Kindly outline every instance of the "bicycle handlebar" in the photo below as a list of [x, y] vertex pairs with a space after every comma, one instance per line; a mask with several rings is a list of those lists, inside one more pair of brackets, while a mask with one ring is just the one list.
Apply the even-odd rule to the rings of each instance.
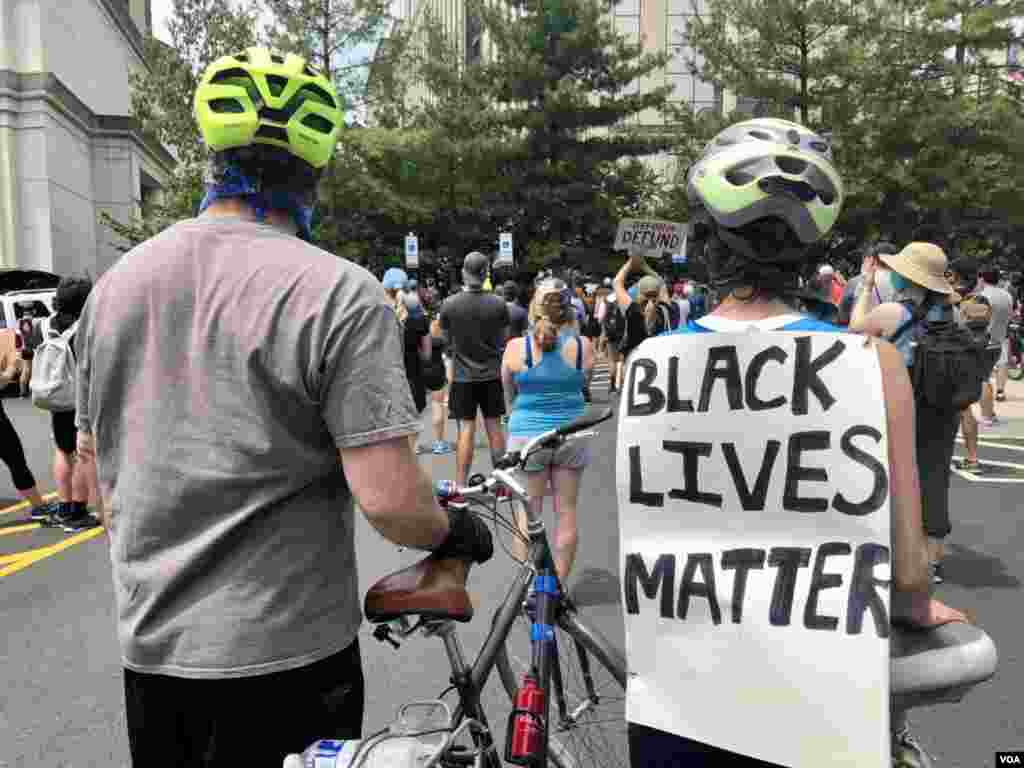
[[467, 498], [491, 494], [498, 485], [506, 487], [514, 497], [523, 502], [528, 500], [528, 493], [515, 479], [509, 470], [516, 468], [522, 468], [533, 453], [552, 444], [560, 443], [573, 436], [582, 437], [580, 433], [611, 418], [614, 414], [613, 409], [609, 408], [596, 416], [583, 416], [567, 424], [544, 433], [532, 439], [522, 451], [509, 453], [495, 463], [495, 467], [490, 476], [480, 483], [462, 488], [455, 488], [453, 494]]

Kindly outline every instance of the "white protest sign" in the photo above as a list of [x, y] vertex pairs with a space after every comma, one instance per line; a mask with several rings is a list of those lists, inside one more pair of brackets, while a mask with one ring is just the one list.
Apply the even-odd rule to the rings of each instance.
[[619, 224], [614, 245], [615, 249], [628, 250], [632, 253], [639, 253], [651, 258], [661, 258], [664, 253], [681, 253], [686, 232], [686, 224], [659, 220], [622, 219]]
[[407, 268], [418, 268], [418, 239], [415, 234], [409, 233], [405, 239], [405, 248], [406, 264]]
[[494, 267], [509, 266], [513, 266], [514, 262], [512, 233], [501, 233], [499, 236], [499, 254], [494, 263]]
[[627, 720], [791, 768], [879, 768], [890, 765], [888, 595], [890, 522], [886, 425], [877, 352], [860, 338], [832, 333], [753, 332], [668, 335], [647, 340], [631, 355], [618, 426], [617, 471], [628, 671]]

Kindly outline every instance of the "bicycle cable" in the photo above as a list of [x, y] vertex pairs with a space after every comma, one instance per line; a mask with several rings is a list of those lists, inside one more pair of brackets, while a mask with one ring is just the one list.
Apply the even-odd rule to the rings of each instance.
[[[510, 521], [497, 510], [497, 501], [492, 508], [482, 501], [472, 500], [468, 505], [480, 505], [489, 515], [474, 509], [469, 509], [470, 512], [494, 524], [496, 529], [503, 528], [511, 534], [518, 537], [524, 544], [529, 545], [529, 537], [523, 534], [514, 523]], [[522, 564], [526, 561], [522, 560], [513, 555], [501, 536], [497, 536], [498, 541], [506, 555], [515, 562]], [[523, 504], [518, 499], [516, 503]]]

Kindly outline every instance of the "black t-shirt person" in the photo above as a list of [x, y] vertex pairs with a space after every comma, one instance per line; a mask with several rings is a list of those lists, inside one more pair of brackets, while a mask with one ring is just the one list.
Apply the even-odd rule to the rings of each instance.
[[622, 352], [625, 357], [647, 338], [672, 329], [671, 307], [663, 302], [658, 302], [657, 313], [653, 330], [648, 331], [643, 309], [644, 299], [642, 295], [638, 295], [638, 298], [630, 302], [625, 312], [626, 322], [626, 328]]
[[501, 357], [510, 320], [508, 308], [504, 299], [492, 293], [486, 293], [478, 288], [469, 288], [447, 299], [440, 312], [441, 327], [450, 341], [453, 361], [453, 382], [482, 382], [499, 380]]

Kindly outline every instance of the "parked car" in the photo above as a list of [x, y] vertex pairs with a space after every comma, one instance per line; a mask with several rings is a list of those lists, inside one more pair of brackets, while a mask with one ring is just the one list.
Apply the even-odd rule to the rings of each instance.
[[[0, 271], [0, 328], [11, 328], [20, 331], [19, 322], [23, 317], [29, 316], [35, 319], [49, 318], [53, 313], [53, 303], [60, 277], [55, 274], [39, 270], [8, 269]], [[0, 392], [3, 396], [19, 394], [19, 386], [16, 381]]]

